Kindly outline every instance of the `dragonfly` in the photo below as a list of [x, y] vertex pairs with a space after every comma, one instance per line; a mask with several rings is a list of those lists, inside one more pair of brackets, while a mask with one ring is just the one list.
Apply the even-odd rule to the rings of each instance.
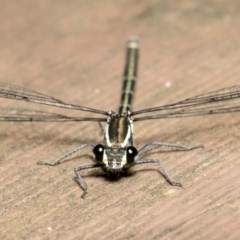
[[89, 121], [101, 123], [105, 123], [104, 135], [102, 144], [87, 143], [77, 147], [52, 162], [39, 161], [38, 164], [43, 165], [54, 166], [60, 164], [73, 155], [85, 149], [90, 149], [94, 157], [94, 162], [90, 164], [75, 167], [74, 171], [77, 177], [78, 182], [83, 191], [82, 198], [88, 193], [88, 187], [81, 173], [85, 170], [99, 168], [103, 170], [109, 177], [119, 178], [131, 168], [136, 165], [143, 164], [156, 164], [158, 171], [170, 185], [182, 187], [182, 184], [172, 179], [162, 164], [158, 159], [148, 158], [144, 157], [146, 153], [156, 148], [164, 147], [176, 149], [182, 151], [189, 151], [198, 148], [202, 148], [203, 145], [188, 146], [158, 141], [147, 143], [138, 149], [134, 146], [133, 139], [133, 123], [146, 120], [177, 118], [240, 112], [240, 85], [237, 85], [188, 98], [172, 103], [159, 106], [132, 111], [132, 104], [137, 76], [139, 53], [139, 41], [137, 37], [132, 37], [127, 41], [126, 52], [126, 62], [124, 67], [122, 91], [120, 105], [118, 111], [106, 111], [74, 104], [34, 91], [7, 83], [0, 82], [0, 97], [10, 99], [24, 101], [39, 104], [48, 105], [57, 108], [61, 108], [96, 114], [95, 117], [80, 117], [41, 111], [22, 109], [8, 111], [4, 109], [0, 109], [0, 121], [27, 122], [74, 122]]

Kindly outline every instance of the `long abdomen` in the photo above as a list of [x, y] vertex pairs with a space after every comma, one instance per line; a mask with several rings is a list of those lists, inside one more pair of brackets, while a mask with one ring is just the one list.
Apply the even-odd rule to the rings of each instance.
[[119, 115], [122, 116], [126, 115], [128, 111], [131, 111], [131, 108], [133, 97], [135, 87], [135, 83], [137, 75], [138, 56], [139, 42], [137, 38], [133, 36], [127, 43], [127, 49], [126, 64], [124, 70], [124, 79], [123, 83], [121, 100], [121, 104], [119, 108]]

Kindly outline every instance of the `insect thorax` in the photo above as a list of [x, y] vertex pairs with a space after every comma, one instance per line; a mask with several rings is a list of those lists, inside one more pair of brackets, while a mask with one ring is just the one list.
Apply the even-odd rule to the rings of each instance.
[[115, 113], [109, 117], [105, 130], [104, 143], [104, 148], [103, 157], [102, 161], [107, 171], [112, 172], [121, 172], [124, 168], [128, 168], [132, 164], [134, 159], [129, 157], [128, 151], [130, 146], [131, 147], [133, 143], [132, 142], [133, 126], [131, 118], [128, 116], [121, 116]]

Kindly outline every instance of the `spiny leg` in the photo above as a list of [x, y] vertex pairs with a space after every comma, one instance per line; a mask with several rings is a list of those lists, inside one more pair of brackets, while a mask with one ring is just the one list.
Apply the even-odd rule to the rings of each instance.
[[83, 190], [83, 193], [81, 197], [84, 198], [87, 193], [87, 190], [88, 188], [86, 183], [80, 174], [80, 171], [88, 169], [97, 168], [102, 166], [101, 164], [95, 163], [97, 164], [93, 164], [82, 166], [76, 167], [75, 166], [74, 171], [77, 176], [77, 179], [80, 186]]
[[152, 149], [164, 146], [165, 147], [169, 147], [176, 148], [183, 151], [190, 151], [197, 148], [203, 148], [204, 146], [202, 144], [200, 145], [191, 146], [189, 147], [178, 144], [167, 143], [161, 142], [156, 142], [158, 141], [154, 142], [148, 143], [143, 146], [139, 149], [138, 154], [141, 155], [146, 152], [152, 150]]
[[91, 149], [91, 151], [94, 147], [94, 145], [90, 143], [86, 144], [85, 144], [78, 147], [69, 152], [68, 152], [59, 158], [55, 160], [55, 161], [51, 163], [52, 162], [38, 161], [37, 164], [40, 165], [45, 165], [54, 166], [63, 162], [64, 160], [77, 152], [81, 151], [82, 150], [87, 147]]
[[104, 128], [102, 124], [102, 122], [98, 122], [99, 127], [101, 131], [101, 134], [104, 134]]
[[161, 174], [166, 180], [170, 185], [175, 186], [182, 187], [182, 184], [173, 180], [168, 174], [166, 170], [160, 162], [159, 160], [153, 159], [144, 159], [142, 160], [137, 160], [136, 159], [135, 164], [142, 164], [155, 163], [159, 165], [159, 166], [158, 170]]

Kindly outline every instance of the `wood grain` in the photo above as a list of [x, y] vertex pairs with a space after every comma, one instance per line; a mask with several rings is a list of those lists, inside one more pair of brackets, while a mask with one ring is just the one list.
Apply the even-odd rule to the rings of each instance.
[[[163, 120], [137, 123], [135, 127], [135, 143], [138, 148], [145, 143], [155, 140], [192, 145], [202, 143], [206, 148], [187, 152], [154, 151], [152, 156], [161, 160], [171, 176], [183, 184], [183, 189], [169, 186], [152, 165], [137, 167], [132, 170], [130, 175], [117, 181], [110, 181], [99, 171], [89, 171], [84, 174], [90, 191], [84, 201], [80, 197], [82, 192], [76, 182], [73, 170], [75, 166], [91, 163], [91, 153], [85, 152], [70, 161], [55, 167], [37, 166], [38, 159], [52, 161], [64, 153], [86, 142], [101, 143], [102, 137], [97, 124], [91, 123], [0, 123], [0, 239], [192, 239], [239, 239], [240, 231], [240, 217], [239, 200], [240, 196], [239, 123], [239, 114], [221, 116], [201, 117], [183, 119]], [[138, 35], [141, 41], [139, 76], [133, 109], [155, 106], [239, 83], [240, 73], [240, 29], [239, 2], [235, 0], [230, 3], [226, 1], [159, 1], [155, 0], [145, 1], [75, 1], [22, 1], [12, 0], [1, 3], [0, 16], [0, 81], [8, 82], [35, 90], [74, 103], [107, 110], [116, 110], [119, 104], [125, 53], [125, 43], [129, 36]], [[0, 99], [1, 106], [11, 106], [51, 111], [51, 108], [8, 100]]]

